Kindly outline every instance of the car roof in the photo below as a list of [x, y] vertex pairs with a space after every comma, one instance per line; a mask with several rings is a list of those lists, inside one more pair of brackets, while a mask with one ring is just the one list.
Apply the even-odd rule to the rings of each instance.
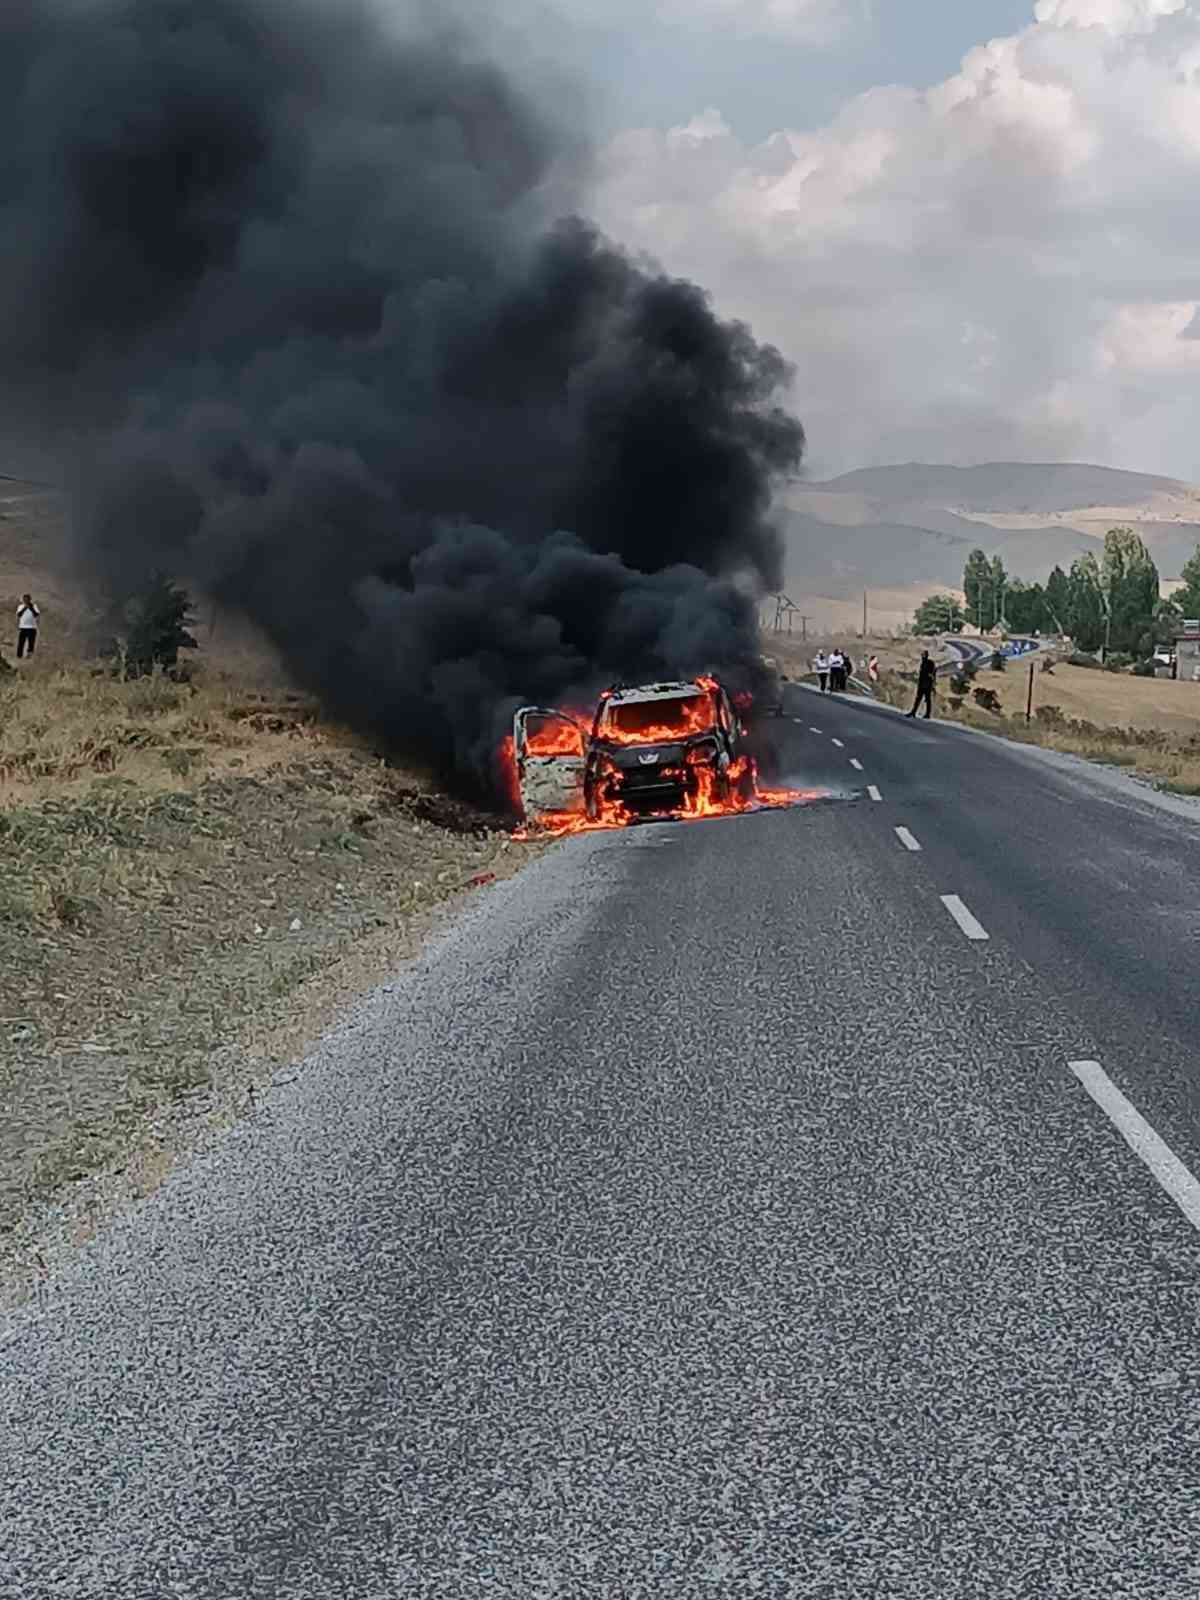
[[696, 681], [646, 685], [617, 690], [608, 697], [608, 703], [622, 703], [660, 701], [694, 696], [705, 692], [703, 686]]

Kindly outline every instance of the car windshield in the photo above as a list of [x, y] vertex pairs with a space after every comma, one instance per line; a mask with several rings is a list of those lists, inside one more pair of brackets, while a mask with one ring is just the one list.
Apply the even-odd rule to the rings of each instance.
[[667, 699], [610, 703], [601, 724], [601, 735], [623, 741], [652, 742], [657, 740], [684, 737], [711, 730], [715, 719], [711, 697], [698, 692], [693, 695]]

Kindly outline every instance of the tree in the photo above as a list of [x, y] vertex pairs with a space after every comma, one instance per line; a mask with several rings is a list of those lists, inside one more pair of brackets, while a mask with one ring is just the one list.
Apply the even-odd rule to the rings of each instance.
[[945, 632], [954, 633], [963, 626], [965, 618], [963, 609], [956, 597], [948, 594], [936, 594], [926, 598], [918, 607], [914, 617], [913, 634], [927, 636]]
[[989, 599], [992, 578], [991, 565], [984, 551], [977, 548], [968, 555], [964, 568], [963, 583], [967, 618], [975, 627], [982, 628], [984, 611]]
[[1002, 559], [997, 555], [990, 563], [990, 594], [986, 597], [990, 603], [990, 612], [985, 608], [985, 615], [990, 615], [991, 620], [986, 624], [990, 628], [1005, 619], [1005, 593], [1007, 582], [1007, 575]]
[[1173, 595], [1174, 603], [1180, 608], [1181, 616], [1187, 618], [1200, 618], [1200, 545], [1182, 569], [1181, 576], [1184, 586]]
[[1156, 605], [1152, 623], [1138, 641], [1138, 648], [1134, 653], [1137, 657], [1145, 659], [1151, 656], [1155, 647], [1160, 643], [1168, 643], [1175, 632], [1181, 627], [1185, 615], [1174, 599], [1160, 599]]
[[1037, 583], [1025, 583], [1017, 578], [1008, 583], [1005, 594], [1005, 616], [1010, 628], [1016, 633], [1030, 633], [1041, 630], [1047, 626], [1047, 609], [1043, 587]]
[[144, 589], [129, 599], [124, 608], [125, 631], [123, 637], [115, 646], [116, 651], [123, 652], [127, 670], [132, 676], [148, 673], [157, 665], [167, 668], [176, 667], [180, 650], [198, 648], [197, 642], [187, 629], [192, 617], [192, 606], [189, 596], [164, 575], [155, 572], [149, 579]]
[[1144, 639], [1154, 633], [1154, 620], [1160, 597], [1159, 574], [1143, 540], [1131, 527], [1117, 527], [1109, 530], [1105, 537], [1102, 573], [1103, 590], [1107, 606], [1106, 649], [1129, 655], [1136, 654]]
[[1068, 620], [1070, 605], [1070, 581], [1061, 567], [1056, 565], [1052, 571], [1045, 586], [1044, 602], [1048, 623], [1059, 633], [1069, 633]]
[[1076, 559], [1072, 564], [1068, 582], [1067, 628], [1076, 646], [1080, 651], [1089, 652], [1100, 649], [1104, 642], [1105, 632], [1105, 605], [1100, 568], [1094, 555], [1088, 554]]

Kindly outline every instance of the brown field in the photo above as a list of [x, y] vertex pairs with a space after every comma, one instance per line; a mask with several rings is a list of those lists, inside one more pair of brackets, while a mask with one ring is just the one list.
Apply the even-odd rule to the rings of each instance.
[[[1051, 673], [1037, 670], [1034, 682], [1034, 705], [1047, 704], [1059, 706], [1065, 716], [1111, 727], [1161, 731], [1187, 738], [1200, 735], [1200, 683], [1147, 678], [1056, 664]], [[976, 681], [997, 691], [1006, 714], [1024, 714], [1028, 684], [1028, 665], [1015, 664], [1003, 673], [981, 672]]]

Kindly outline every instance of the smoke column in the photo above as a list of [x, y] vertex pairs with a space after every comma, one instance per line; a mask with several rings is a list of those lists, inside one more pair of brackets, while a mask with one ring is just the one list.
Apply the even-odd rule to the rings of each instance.
[[460, 38], [431, 37], [352, 0], [4, 0], [0, 31], [0, 423], [11, 436], [32, 428], [77, 492], [76, 532], [86, 561], [120, 595], [157, 568], [188, 575], [259, 623], [332, 712], [478, 790], [491, 784], [496, 743], [514, 704], [591, 691], [611, 679], [702, 669], [749, 670], [757, 654], [754, 590], [780, 583], [780, 544], [768, 515], [773, 481], [800, 464], [803, 430], [777, 403], [790, 369], [743, 327], [718, 320], [700, 289], [632, 260], [575, 215], [580, 149]]

